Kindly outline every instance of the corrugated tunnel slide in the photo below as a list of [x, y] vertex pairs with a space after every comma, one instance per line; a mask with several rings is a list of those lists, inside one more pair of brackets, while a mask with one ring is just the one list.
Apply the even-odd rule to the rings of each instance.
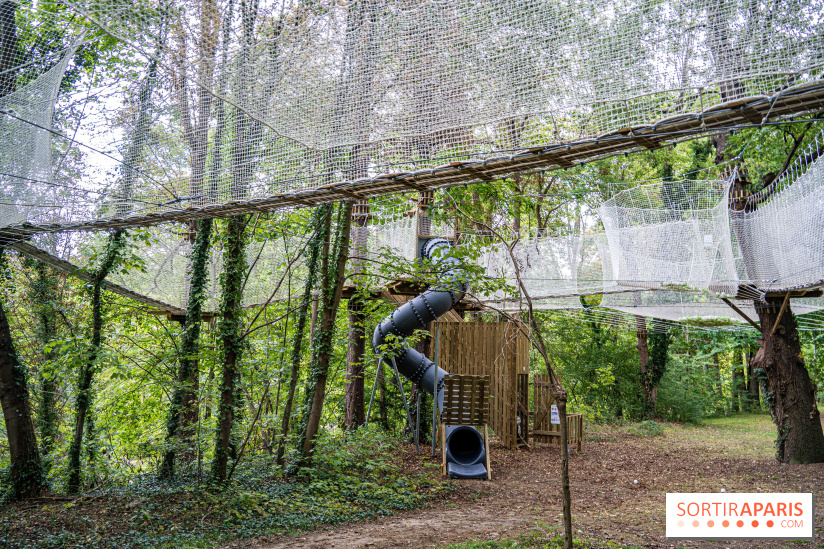
[[[373, 346], [377, 354], [391, 334], [401, 339], [408, 337], [417, 329], [426, 329], [427, 325], [453, 308], [463, 298], [468, 286], [461, 278], [458, 259], [449, 255], [451, 243], [443, 238], [430, 238], [421, 245], [421, 257], [429, 260], [443, 268], [443, 278], [449, 281], [443, 286], [433, 286], [400, 307], [381, 321], [374, 331]], [[450, 478], [486, 478], [484, 439], [474, 427], [464, 426], [447, 426], [446, 435], [447, 467]], [[443, 403], [443, 378], [446, 373], [425, 356], [406, 344], [394, 345], [395, 359], [399, 373], [414, 383], [423, 391], [431, 395], [437, 386], [437, 403], [440, 408]]]

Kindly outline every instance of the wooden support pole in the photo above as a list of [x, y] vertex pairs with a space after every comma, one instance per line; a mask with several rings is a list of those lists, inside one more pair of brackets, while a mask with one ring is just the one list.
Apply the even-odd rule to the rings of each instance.
[[790, 292], [787, 292], [782, 303], [779, 313], [774, 324], [770, 333], [770, 336], [774, 335], [785, 311], [787, 307], [790, 297]]
[[721, 300], [725, 302], [729, 306], [757, 330], [761, 333], [761, 327], [754, 321], [749, 317], [740, 309], [728, 299], [722, 297]]
[[488, 424], [485, 423], [483, 427], [484, 427], [484, 431], [485, 457], [485, 463], [487, 471], [487, 480], [492, 480], [491, 464], [490, 455], [490, 449], [488, 428]]

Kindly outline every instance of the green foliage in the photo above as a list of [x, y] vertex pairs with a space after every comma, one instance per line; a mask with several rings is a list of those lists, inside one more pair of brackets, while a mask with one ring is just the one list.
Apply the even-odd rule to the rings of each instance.
[[[640, 416], [640, 403], [637, 380], [638, 358], [633, 332], [617, 329], [600, 323], [595, 315], [583, 323], [565, 316], [548, 313], [536, 313], [541, 328], [548, 337], [547, 345], [562, 376], [569, 395], [569, 411], [583, 412], [591, 419], [598, 421], [607, 421], [617, 417], [631, 418]], [[532, 372], [543, 373], [543, 365], [533, 349], [530, 361]]]
[[222, 486], [158, 483], [153, 474], [137, 477], [134, 482], [91, 493], [92, 501], [105, 500], [105, 513], [95, 515], [95, 508], [80, 501], [53, 504], [54, 511], [39, 513], [36, 532], [26, 531], [33, 519], [10, 508], [0, 509], [0, 545], [10, 548], [59, 548], [73, 546], [108, 548], [169, 547], [200, 547], [232, 539], [288, 533], [321, 525], [365, 521], [400, 510], [417, 507], [447, 492], [450, 486], [435, 472], [413, 475], [403, 470], [401, 457], [391, 450], [400, 443], [374, 428], [353, 433], [326, 434], [319, 439], [315, 455], [319, 467], [303, 470], [295, 479], [286, 479], [264, 459], [253, 460], [242, 466], [230, 484]]
[[664, 425], [652, 420], [645, 420], [638, 423], [632, 423], [628, 425], [627, 430], [629, 433], [642, 438], [663, 436], [665, 428]]
[[696, 423], [714, 411], [718, 397], [714, 389], [717, 381], [711, 374], [706, 372], [687, 356], [678, 355], [670, 362], [670, 366], [662, 377], [658, 389], [658, 397], [657, 404], [659, 417], [667, 421], [672, 421], [684, 423]]

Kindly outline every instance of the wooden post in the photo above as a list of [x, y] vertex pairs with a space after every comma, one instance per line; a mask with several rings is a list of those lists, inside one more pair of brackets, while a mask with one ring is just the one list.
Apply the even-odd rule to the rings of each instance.
[[442, 469], [443, 475], [447, 475], [446, 464], [446, 445], [445, 447], [446, 440], [445, 429], [445, 425], [442, 420], [440, 423], [441, 441], [442, 465]]
[[487, 471], [487, 481], [492, 479], [491, 465], [490, 454], [490, 449], [488, 429], [488, 424], [484, 424], [484, 432], [485, 454], [485, 463]]

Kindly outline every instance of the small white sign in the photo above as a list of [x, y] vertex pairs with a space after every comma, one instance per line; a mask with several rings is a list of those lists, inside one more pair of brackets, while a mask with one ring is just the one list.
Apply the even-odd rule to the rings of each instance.
[[560, 424], [560, 419], [558, 410], [557, 405], [552, 404], [554, 405], [551, 405], [551, 424]]
[[705, 234], [703, 238], [705, 247], [712, 247], [714, 244], [713, 234]]
[[666, 498], [666, 537], [672, 539], [813, 539], [815, 518], [813, 494], [809, 493], [667, 493]]

